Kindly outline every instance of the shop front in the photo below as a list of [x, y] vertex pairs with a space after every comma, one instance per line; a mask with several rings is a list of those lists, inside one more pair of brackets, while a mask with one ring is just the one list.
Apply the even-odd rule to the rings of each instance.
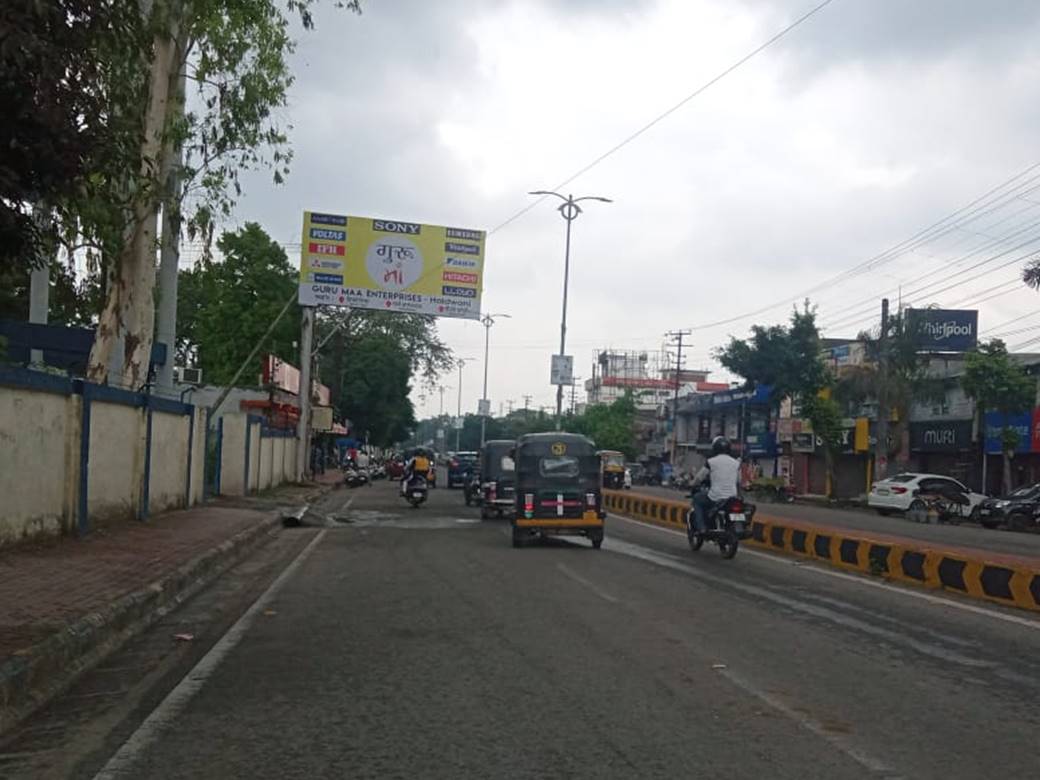
[[910, 452], [910, 468], [916, 471], [946, 475], [959, 480], [972, 487], [977, 487], [976, 449], [972, 440], [972, 420], [929, 420], [909, 423]]

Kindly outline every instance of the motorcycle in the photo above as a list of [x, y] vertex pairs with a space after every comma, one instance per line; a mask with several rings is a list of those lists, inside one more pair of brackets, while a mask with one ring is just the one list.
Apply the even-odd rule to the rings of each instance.
[[426, 501], [428, 492], [428, 486], [427, 481], [424, 477], [420, 476], [411, 480], [407, 485], [403, 496], [413, 508], [417, 508]]
[[368, 484], [368, 475], [353, 465], [348, 465], [343, 468], [344, 482], [349, 488], [355, 488]]
[[464, 486], [464, 500], [466, 506], [480, 505], [482, 500], [481, 477], [479, 473], [471, 472], [467, 476], [467, 480]]
[[751, 529], [752, 519], [757, 506], [745, 502], [739, 497], [734, 496], [721, 502], [717, 502], [710, 510], [706, 519], [707, 528], [706, 532], [698, 532], [695, 528], [693, 507], [687, 512], [686, 521], [688, 541], [692, 551], [697, 552], [707, 540], [713, 542], [719, 547], [719, 552], [724, 559], [732, 559], [737, 553], [740, 540], [750, 538], [752, 534]]

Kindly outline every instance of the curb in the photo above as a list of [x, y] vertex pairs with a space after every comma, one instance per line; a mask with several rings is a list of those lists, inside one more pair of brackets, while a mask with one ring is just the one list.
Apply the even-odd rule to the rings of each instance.
[[264, 540], [280, 522], [280, 513], [274, 512], [255, 525], [242, 531], [177, 568], [168, 575], [122, 597], [103, 608], [85, 615], [30, 647], [25, 653], [0, 664], [0, 735], [63, 691], [80, 674], [100, 661], [126, 641], [181, 604]]
[[[754, 518], [751, 537], [746, 543], [768, 550], [813, 559], [832, 566], [927, 588], [948, 590], [973, 598], [1033, 611], [1040, 611], [1040, 561], [978, 550], [944, 547], [913, 539], [812, 524], [800, 521], [765, 516]], [[608, 510], [637, 521], [684, 530], [688, 504], [637, 494], [604, 491], [604, 504]]]

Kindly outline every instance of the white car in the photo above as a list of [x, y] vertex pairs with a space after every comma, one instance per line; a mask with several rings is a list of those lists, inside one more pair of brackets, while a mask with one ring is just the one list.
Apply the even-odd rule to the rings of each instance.
[[967, 502], [959, 506], [959, 513], [965, 517], [972, 516], [979, 504], [987, 498], [985, 495], [973, 492], [957, 480], [944, 475], [921, 473], [901, 473], [874, 483], [867, 499], [868, 506], [877, 510], [879, 514], [885, 515], [895, 512], [905, 512], [912, 509], [924, 509], [925, 505], [917, 495], [918, 491], [925, 493], [936, 492], [948, 495], [953, 494], [961, 494], [967, 498]]

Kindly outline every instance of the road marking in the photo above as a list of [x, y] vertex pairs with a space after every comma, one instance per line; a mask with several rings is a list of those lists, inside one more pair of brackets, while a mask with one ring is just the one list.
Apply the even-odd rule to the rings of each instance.
[[[1040, 630], [1040, 621], [1035, 620], [949, 599], [931, 594], [897, 586], [884, 581], [851, 574], [816, 565], [810, 559], [795, 559], [790, 557], [749, 549], [745, 546], [739, 554], [748, 555], [782, 565], [796, 565], [800, 570], [840, 579], [863, 586], [878, 588], [890, 593], [921, 600], [933, 604], [952, 608], [1025, 627], [1034, 630]], [[611, 519], [618, 519], [642, 528], [646, 528], [686, 538], [685, 533], [611, 514]]]
[[239, 643], [252, 625], [255, 619], [302, 564], [328, 532], [322, 529], [279, 575], [265, 591], [148, 716], [95, 776], [94, 780], [114, 780], [130, 776], [134, 765], [142, 755], [159, 737], [162, 731], [172, 723], [207, 682], [225, 658]]
[[602, 590], [596, 585], [575, 572], [568, 567], [561, 563], [557, 563], [557, 569], [571, 579], [586, 587], [596, 595], [606, 601], [612, 603], [618, 603], [620, 600]]
[[758, 699], [796, 723], [801, 727], [829, 743], [845, 755], [874, 774], [894, 780], [904, 777], [880, 760], [866, 753], [854, 745], [848, 737], [835, 733], [820, 722], [790, 707], [776, 696], [759, 688], [727, 668], [718, 669], [718, 674], [746, 693]]

